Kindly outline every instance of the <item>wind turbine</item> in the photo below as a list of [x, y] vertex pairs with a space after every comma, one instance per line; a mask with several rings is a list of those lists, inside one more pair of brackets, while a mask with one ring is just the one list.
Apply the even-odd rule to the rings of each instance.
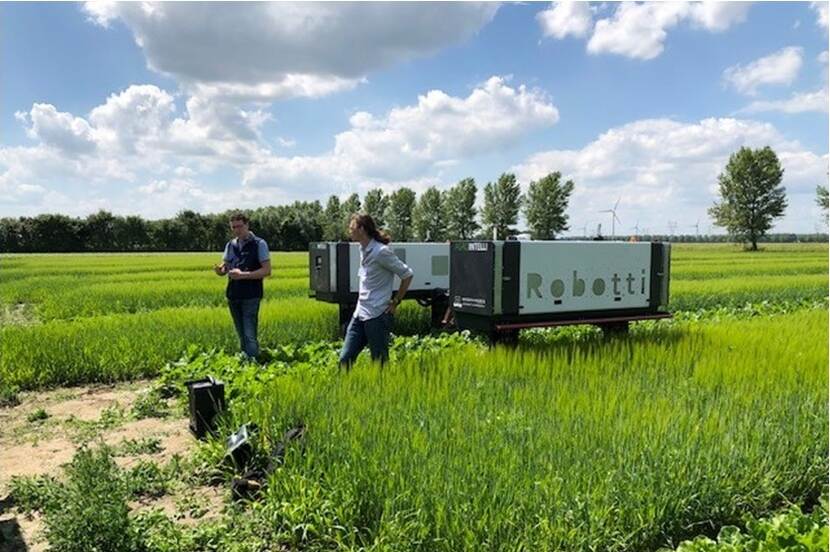
[[699, 238], [700, 234], [699, 223], [700, 223], [699, 219], [698, 219], [695, 225], [690, 225], [690, 227], [692, 227], [696, 229], [696, 236], [698, 236]]
[[604, 213], [606, 212], [611, 213], [612, 217], [611, 216], [612, 226], [612, 239], [616, 238], [615, 237], [615, 222], [621, 222], [616, 214], [616, 210], [619, 204], [621, 198], [620, 196], [612, 209], [598, 211]]
[[583, 228], [582, 238], [587, 238], [588, 236], [587, 230], [589, 223], [585, 223], [582, 228]]
[[640, 233], [639, 222], [637, 219], [637, 221], [633, 227], [632, 228], [635, 232], [635, 236], [638, 236], [639, 238]]
[[671, 236], [673, 236], [677, 226], [677, 221], [673, 221], [669, 220], [667, 225]]

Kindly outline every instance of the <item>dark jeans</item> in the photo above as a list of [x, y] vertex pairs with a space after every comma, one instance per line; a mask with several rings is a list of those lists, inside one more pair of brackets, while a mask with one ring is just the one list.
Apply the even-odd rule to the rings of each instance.
[[255, 358], [259, 353], [259, 345], [257, 339], [258, 315], [261, 298], [251, 298], [249, 299], [228, 299], [228, 303], [235, 327], [240, 340], [241, 349], [249, 358]]
[[368, 343], [372, 360], [384, 363], [388, 360], [388, 348], [390, 332], [393, 324], [393, 314], [385, 313], [375, 318], [364, 321], [352, 317], [347, 330], [344, 344], [340, 354], [340, 364], [350, 366]]

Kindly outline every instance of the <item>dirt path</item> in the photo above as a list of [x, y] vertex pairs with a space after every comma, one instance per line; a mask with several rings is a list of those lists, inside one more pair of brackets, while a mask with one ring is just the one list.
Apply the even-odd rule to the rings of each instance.
[[[162, 465], [175, 455], [185, 456], [195, 448], [196, 442], [188, 430], [188, 420], [170, 402], [169, 415], [162, 418], [135, 419], [130, 413], [134, 403], [150, 388], [150, 381], [141, 381], [111, 385], [93, 385], [19, 394], [20, 404], [10, 408], [0, 408], [0, 552], [23, 550], [34, 551], [46, 550], [47, 546], [39, 534], [42, 524], [38, 516], [15, 515], [8, 494], [11, 477], [47, 474], [60, 475], [62, 466], [70, 461], [77, 450], [85, 443], [104, 443], [117, 447], [126, 441], [157, 440], [156, 451], [151, 454], [133, 454], [116, 457], [118, 464], [125, 468], [142, 459], [149, 459]], [[221, 497], [219, 491], [196, 490], [213, 509], [221, 508]], [[174, 513], [173, 498], [163, 497], [159, 504], [166, 512]]]

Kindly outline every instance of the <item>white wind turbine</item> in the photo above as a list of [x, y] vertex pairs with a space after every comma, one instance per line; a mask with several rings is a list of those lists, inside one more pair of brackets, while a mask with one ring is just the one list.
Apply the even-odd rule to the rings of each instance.
[[621, 199], [620, 197], [612, 209], [598, 211], [604, 213], [611, 213], [612, 230], [612, 234], [611, 236], [613, 240], [615, 237], [615, 222], [621, 222], [616, 213], [617, 208]]
[[696, 224], [689, 226], [696, 229], [696, 236], [700, 237], [700, 223], [699, 218], [696, 223]]

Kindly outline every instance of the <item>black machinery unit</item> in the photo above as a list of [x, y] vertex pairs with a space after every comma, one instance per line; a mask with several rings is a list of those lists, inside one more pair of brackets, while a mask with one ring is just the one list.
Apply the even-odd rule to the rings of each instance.
[[224, 383], [210, 377], [197, 380], [189, 381], [185, 384], [188, 390], [190, 419], [190, 430], [198, 439], [202, 439], [208, 434], [216, 431], [217, 416], [225, 409]]

